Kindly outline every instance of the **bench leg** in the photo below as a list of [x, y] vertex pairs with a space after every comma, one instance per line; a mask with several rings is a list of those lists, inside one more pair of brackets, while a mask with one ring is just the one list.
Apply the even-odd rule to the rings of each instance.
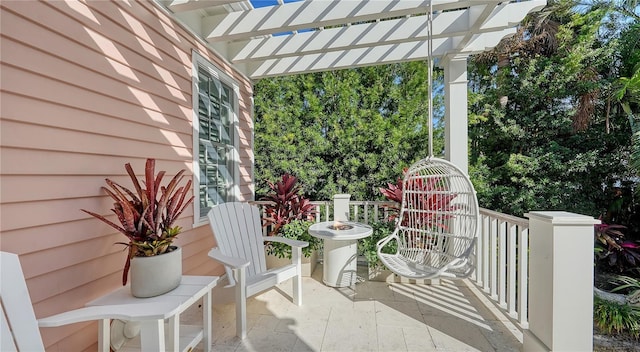
[[110, 319], [101, 319], [98, 323], [98, 352], [110, 352], [110, 323], [111, 323]]
[[141, 321], [141, 332], [140, 336], [141, 340], [141, 351], [165, 351], [166, 349], [165, 343], [164, 324], [164, 320], [150, 320], [146, 321]]
[[179, 352], [180, 332], [180, 313], [168, 318], [168, 325], [167, 346], [167, 350], [173, 352]]

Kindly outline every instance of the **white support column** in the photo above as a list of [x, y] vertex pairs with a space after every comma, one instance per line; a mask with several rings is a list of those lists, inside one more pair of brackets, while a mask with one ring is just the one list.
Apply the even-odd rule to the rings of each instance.
[[525, 214], [529, 219], [530, 234], [529, 239], [529, 329], [524, 331], [523, 351], [591, 351], [593, 346], [593, 225], [600, 222], [592, 217], [565, 212], [553, 211], [540, 212], [536, 211]]
[[[323, 251], [323, 282], [327, 285], [333, 287], [345, 287], [354, 285], [357, 277], [357, 240], [337, 240], [325, 238], [323, 241], [324, 250]], [[333, 198], [334, 218], [334, 222], [345, 222], [349, 221], [349, 214], [350, 194], [335, 194]]]
[[445, 109], [445, 158], [457, 166], [466, 174], [468, 173], [468, 128], [467, 105], [467, 56], [443, 57], [442, 64], [444, 71]]
[[350, 194], [335, 194], [333, 198], [334, 202], [334, 221], [349, 221], [349, 214]]

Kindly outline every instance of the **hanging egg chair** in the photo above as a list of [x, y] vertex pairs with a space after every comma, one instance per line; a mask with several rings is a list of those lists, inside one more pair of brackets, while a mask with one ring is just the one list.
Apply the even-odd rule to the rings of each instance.
[[469, 276], [474, 270], [473, 259], [473, 251], [479, 226], [479, 208], [475, 190], [467, 175], [451, 162], [433, 157], [433, 121], [432, 72], [433, 68], [432, 47], [432, 3], [428, 15], [428, 82], [429, 156], [413, 164], [404, 175], [401, 206], [395, 229], [392, 234], [380, 240], [377, 244], [377, 254], [382, 263], [390, 270], [400, 276], [412, 279], [428, 279], [442, 277], [464, 278]]
[[[479, 208], [474, 188], [467, 176], [456, 166], [446, 160], [430, 157], [421, 160], [414, 164], [406, 171], [403, 182], [402, 201], [400, 212], [395, 229], [392, 234], [377, 242], [377, 254], [384, 265], [393, 272], [401, 276], [414, 279], [425, 279], [441, 277], [456, 277], [461, 278], [469, 276], [474, 270], [472, 256], [477, 234], [479, 217]], [[397, 249], [394, 253], [386, 253], [385, 246], [394, 246], [393, 240]]]

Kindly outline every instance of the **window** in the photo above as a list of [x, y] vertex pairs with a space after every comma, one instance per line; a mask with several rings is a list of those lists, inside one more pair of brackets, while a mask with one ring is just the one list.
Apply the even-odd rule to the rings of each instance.
[[198, 214], [201, 219], [205, 217], [212, 206], [236, 199], [235, 191], [237, 183], [235, 178], [237, 165], [237, 121], [236, 114], [238, 103], [238, 85], [230, 78], [218, 70], [210, 63], [199, 55], [194, 52], [194, 163], [195, 191], [196, 197], [194, 214]]

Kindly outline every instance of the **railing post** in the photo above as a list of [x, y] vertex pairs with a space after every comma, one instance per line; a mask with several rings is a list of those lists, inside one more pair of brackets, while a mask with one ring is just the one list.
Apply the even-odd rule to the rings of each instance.
[[349, 221], [349, 214], [350, 194], [335, 194], [333, 198], [334, 200], [334, 221]]
[[600, 222], [592, 217], [559, 211], [537, 211], [525, 214], [529, 219], [529, 245], [530, 250], [529, 263], [529, 329], [524, 331], [523, 351], [591, 351], [593, 346], [593, 225]]

